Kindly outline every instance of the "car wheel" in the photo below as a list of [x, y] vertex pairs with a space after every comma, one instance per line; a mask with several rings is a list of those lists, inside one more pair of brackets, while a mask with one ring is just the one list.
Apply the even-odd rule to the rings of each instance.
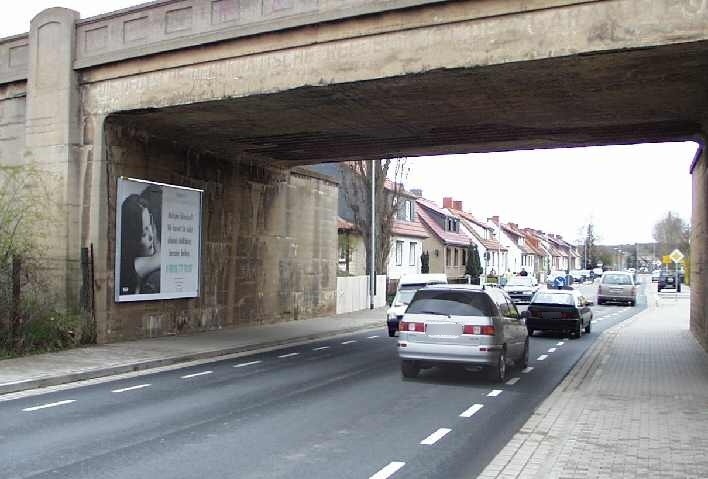
[[681, 291], [681, 289], [680, 284], [677, 288], [677, 293], [680, 293]]
[[597, 302], [598, 305], [602, 305], [604, 304], [604, 300], [598, 299]]
[[495, 382], [503, 382], [506, 378], [507, 371], [506, 356], [506, 349], [503, 349], [500, 355], [496, 364], [491, 371], [491, 379]]
[[635, 300], [631, 300], [633, 301], [629, 301], [631, 302], [629, 303], [631, 307], [634, 307], [636, 305], [636, 301]]
[[414, 361], [408, 360], [402, 360], [401, 365], [401, 373], [404, 378], [415, 378], [419, 374], [420, 370], [419, 366]]
[[572, 337], [576, 338], [574, 339], [578, 339], [581, 337], [582, 333], [582, 320], [578, 320], [575, 330], [573, 332]]
[[591, 330], [592, 318], [588, 323], [584, 330], [584, 331], [586, 334], [590, 334], [591, 332]]
[[390, 328], [389, 327], [388, 332], [389, 337], [395, 337], [397, 329], [395, 328]]
[[528, 368], [529, 360], [529, 340], [527, 337], [524, 348], [520, 362], [520, 367], [524, 370], [527, 366]]
[[527, 328], [528, 336], [533, 336], [533, 335], [535, 331], [533, 328]]
[[657, 287], [657, 292], [661, 292], [662, 288], [661, 287]]

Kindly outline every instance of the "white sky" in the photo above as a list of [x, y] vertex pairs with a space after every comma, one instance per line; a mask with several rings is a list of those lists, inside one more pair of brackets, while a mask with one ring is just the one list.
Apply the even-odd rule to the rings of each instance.
[[503, 221], [562, 235], [566, 240], [574, 242], [581, 237], [581, 228], [592, 220], [601, 243], [611, 244], [653, 241], [652, 234], [653, 225], [671, 209], [690, 222], [691, 208], [691, 179], [689, 169], [698, 145], [692, 142], [544, 150], [535, 150], [494, 153], [411, 158], [406, 160], [410, 170], [405, 183], [407, 188], [421, 188], [425, 197], [440, 204], [444, 195], [463, 201], [463, 209], [484, 220], [496, 214]]
[[[689, 222], [691, 211], [691, 180], [688, 169], [696, 149], [695, 143], [667, 143], [551, 150], [541, 150], [409, 159], [410, 172], [405, 183], [408, 188], [421, 187], [426, 197], [441, 204], [443, 195], [464, 201], [464, 208], [483, 219], [498, 214], [501, 220], [560, 234], [570, 241], [579, 239], [581, 226], [593, 220], [602, 243], [627, 243], [652, 241], [652, 226], [671, 209]], [[135, 0], [24, 0], [5, 7], [0, 18], [0, 38], [28, 31], [31, 18], [45, 8], [60, 6], [77, 10], [83, 18], [124, 8], [141, 3]]]

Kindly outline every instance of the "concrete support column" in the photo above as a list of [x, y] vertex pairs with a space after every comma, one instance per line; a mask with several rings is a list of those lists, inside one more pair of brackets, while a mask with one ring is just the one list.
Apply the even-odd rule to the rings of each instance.
[[48, 277], [58, 294], [60, 302], [70, 308], [76, 305], [80, 283], [80, 215], [79, 206], [80, 176], [78, 144], [79, 140], [79, 94], [77, 76], [73, 68], [75, 56], [75, 24], [79, 17], [78, 12], [62, 8], [51, 8], [40, 13], [31, 21], [29, 37], [29, 55], [25, 131], [25, 162], [37, 167], [43, 174], [43, 188], [52, 195], [46, 207], [52, 214], [52, 224], [41, 226], [45, 237], [42, 251], [47, 257], [43, 259], [49, 270]]
[[706, 278], [708, 270], [708, 160], [704, 141], [691, 168], [693, 189], [692, 208], [691, 249], [691, 308], [690, 327], [692, 332], [705, 349], [708, 350], [708, 282]]

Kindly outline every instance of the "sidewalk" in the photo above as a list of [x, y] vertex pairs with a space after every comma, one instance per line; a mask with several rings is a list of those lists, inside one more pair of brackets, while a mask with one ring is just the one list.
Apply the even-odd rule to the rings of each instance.
[[541, 405], [522, 428], [487, 467], [478, 478], [565, 478], [708, 478], [708, 357], [688, 330], [689, 301], [650, 297], [649, 308], [633, 318], [606, 331], [586, 353], [560, 385]]
[[153, 368], [184, 362], [273, 347], [297, 342], [330, 337], [361, 330], [377, 328], [385, 335], [385, 308], [380, 308], [333, 316], [279, 323], [273, 325], [232, 328], [180, 336], [171, 336], [72, 349], [67, 351], [0, 360], [0, 395], [13, 392]]

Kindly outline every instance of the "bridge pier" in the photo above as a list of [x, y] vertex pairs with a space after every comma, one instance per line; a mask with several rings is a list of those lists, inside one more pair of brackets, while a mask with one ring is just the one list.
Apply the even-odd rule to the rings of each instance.
[[693, 189], [692, 209], [690, 270], [691, 282], [691, 309], [690, 326], [691, 330], [704, 349], [708, 350], [708, 280], [706, 276], [708, 272], [708, 161], [706, 153], [705, 142], [705, 136], [691, 169]]

